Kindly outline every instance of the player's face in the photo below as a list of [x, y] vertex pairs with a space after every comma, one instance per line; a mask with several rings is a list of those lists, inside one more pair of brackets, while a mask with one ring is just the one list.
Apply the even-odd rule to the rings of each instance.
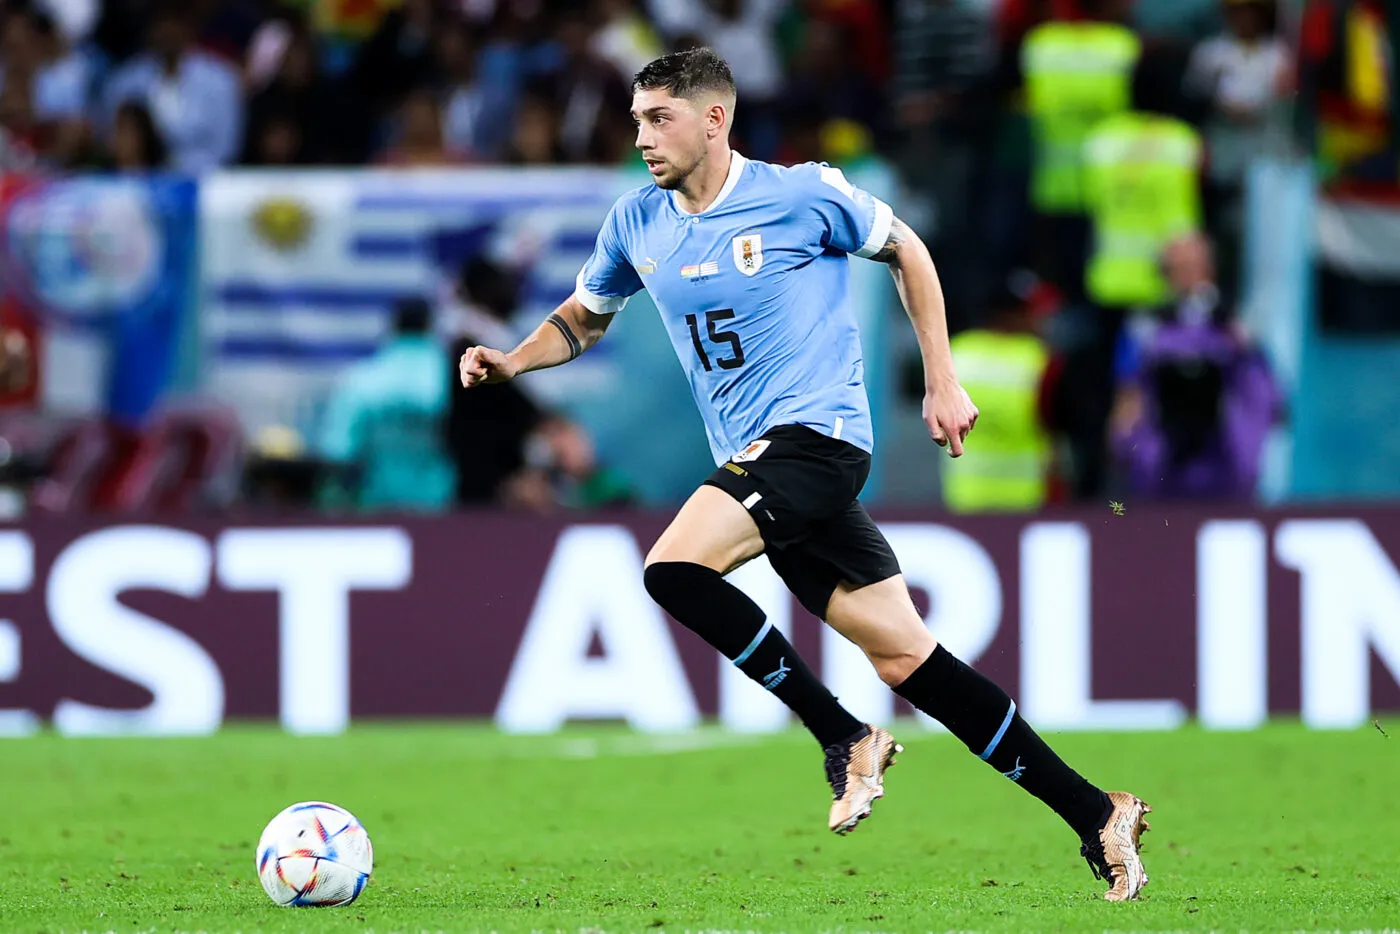
[[632, 116], [637, 128], [636, 144], [657, 186], [664, 189], [678, 189], [702, 161], [706, 151], [706, 126], [704, 117], [691, 100], [671, 96], [665, 89], [649, 90], [636, 91], [633, 102]]

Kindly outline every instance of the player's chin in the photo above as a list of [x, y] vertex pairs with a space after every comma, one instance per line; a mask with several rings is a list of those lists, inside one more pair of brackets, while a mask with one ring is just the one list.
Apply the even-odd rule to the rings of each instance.
[[680, 176], [673, 168], [665, 167], [658, 172], [654, 171], [651, 173], [655, 185], [659, 188], [667, 190], [672, 190], [678, 187]]

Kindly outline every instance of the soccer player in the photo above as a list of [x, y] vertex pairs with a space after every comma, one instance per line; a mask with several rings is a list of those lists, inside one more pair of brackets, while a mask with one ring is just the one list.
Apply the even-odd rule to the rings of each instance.
[[979, 413], [954, 376], [940, 283], [927, 248], [882, 202], [852, 186], [838, 169], [814, 163], [788, 168], [747, 160], [728, 146], [736, 93], [728, 64], [706, 48], [664, 56], [646, 66], [633, 80], [636, 143], [654, 181], [619, 198], [606, 219], [573, 294], [511, 353], [473, 346], [459, 360], [463, 386], [494, 383], [572, 360], [598, 342], [631, 295], [646, 288], [660, 312], [704, 420], [717, 469], [691, 496], [646, 558], [645, 585], [657, 603], [787, 705], [822, 744], [833, 797], [828, 827], [843, 835], [869, 814], [899, 747], [887, 730], [861, 723], [834, 698], [755, 603], [723, 576], [763, 552], [800, 603], [862, 649], [895, 692], [941, 722], [983, 760], [1054, 809], [1081, 838], [1081, 852], [1114, 901], [1133, 899], [1147, 880], [1137, 849], [1149, 807], [1131, 793], [1102, 791], [1065, 764], [1027, 724], [1006, 692], [938, 645], [916, 611], [891, 548], [857, 498], [869, 473], [873, 440], [858, 333], [848, 300], [849, 254], [888, 264], [921, 346], [927, 390], [922, 412], [932, 439], [958, 457]]

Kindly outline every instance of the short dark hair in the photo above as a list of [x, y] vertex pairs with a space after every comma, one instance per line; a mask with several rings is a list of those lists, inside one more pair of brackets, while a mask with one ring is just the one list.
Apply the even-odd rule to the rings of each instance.
[[144, 104], [134, 100], [125, 100], [117, 109], [114, 120], [131, 120], [141, 139], [143, 156], [143, 167], [155, 169], [166, 167], [169, 155], [169, 148], [149, 109]]
[[431, 325], [432, 311], [428, 302], [420, 297], [407, 297], [396, 303], [394, 314], [394, 332], [403, 335], [421, 335], [427, 333]]
[[651, 62], [635, 75], [632, 85], [632, 91], [665, 89], [674, 97], [689, 99], [706, 92], [720, 92], [735, 95], [734, 79], [728, 64], [709, 47], [699, 47], [666, 55]]

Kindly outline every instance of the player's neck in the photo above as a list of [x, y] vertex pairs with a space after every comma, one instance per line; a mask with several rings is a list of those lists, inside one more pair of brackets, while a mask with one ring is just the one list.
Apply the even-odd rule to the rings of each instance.
[[708, 158], [704, 166], [693, 172], [683, 185], [676, 189], [676, 202], [679, 209], [688, 214], [698, 214], [708, 209], [714, 202], [725, 185], [732, 166], [732, 151], [727, 144], [722, 150]]

